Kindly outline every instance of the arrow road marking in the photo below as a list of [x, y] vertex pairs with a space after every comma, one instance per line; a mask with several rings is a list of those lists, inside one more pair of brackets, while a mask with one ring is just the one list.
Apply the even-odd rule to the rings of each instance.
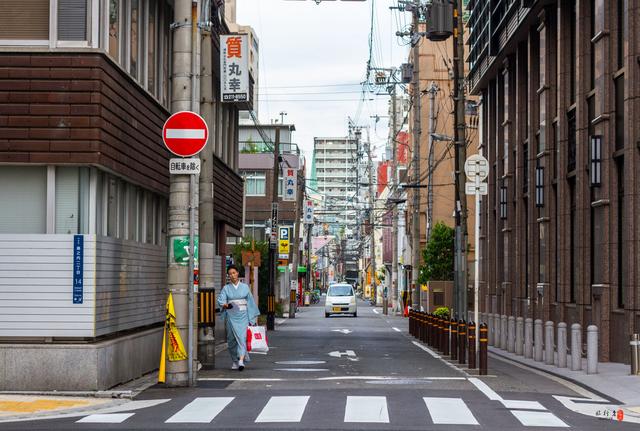
[[345, 352], [335, 351], [329, 353], [329, 356], [340, 358], [343, 356], [346, 356], [346, 360], [347, 359], [351, 361], [359, 361], [359, 359], [353, 350], [346, 350]]
[[334, 332], [340, 332], [346, 335], [347, 335], [353, 332], [353, 331], [346, 329], [335, 329], [331, 331]]
[[205, 129], [166, 129], [166, 139], [205, 139]]

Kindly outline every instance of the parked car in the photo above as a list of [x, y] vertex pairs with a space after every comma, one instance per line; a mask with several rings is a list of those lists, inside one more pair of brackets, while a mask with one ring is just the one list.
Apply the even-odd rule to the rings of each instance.
[[350, 284], [344, 283], [332, 284], [328, 289], [325, 302], [325, 317], [328, 317], [333, 314], [353, 314], [353, 317], [357, 317], [357, 307], [355, 293], [353, 288]]

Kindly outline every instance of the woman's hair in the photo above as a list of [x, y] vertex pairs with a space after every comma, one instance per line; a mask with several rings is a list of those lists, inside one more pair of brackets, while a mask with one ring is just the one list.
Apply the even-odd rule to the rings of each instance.
[[227, 273], [228, 274], [231, 269], [233, 269], [237, 272], [239, 273], [239, 270], [236, 265], [232, 264], [228, 266], [226, 271]]

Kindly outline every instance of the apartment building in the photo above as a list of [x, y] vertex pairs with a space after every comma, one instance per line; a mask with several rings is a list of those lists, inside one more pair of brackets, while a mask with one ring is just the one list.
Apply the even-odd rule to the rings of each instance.
[[[171, 99], [173, 2], [161, 0], [8, 0], [0, 2], [0, 223], [0, 369], [0, 388], [11, 390], [103, 390], [157, 368], [167, 286], [168, 153], [161, 140], [161, 127], [170, 113]], [[240, 233], [242, 216], [242, 180], [237, 171], [237, 106], [216, 103], [215, 121], [209, 126], [215, 148], [213, 188], [226, 191], [215, 195], [216, 272], [219, 283], [223, 278], [225, 236]], [[213, 85], [217, 92], [218, 35], [229, 31], [220, 19], [215, 1], [202, 14], [211, 25], [206, 34], [214, 40]], [[80, 367], [87, 371], [81, 375], [68, 371]], [[55, 360], [56, 367], [41, 366]]]
[[629, 362], [629, 335], [640, 330], [638, 311], [640, 271], [638, 204], [639, 200], [640, 134], [638, 127], [640, 103], [640, 52], [639, 3], [621, 0], [604, 1], [588, 0], [470, 2], [470, 84], [474, 93], [481, 96], [480, 149], [490, 162], [489, 194], [481, 203], [482, 311], [561, 322], [598, 326], [601, 361]]

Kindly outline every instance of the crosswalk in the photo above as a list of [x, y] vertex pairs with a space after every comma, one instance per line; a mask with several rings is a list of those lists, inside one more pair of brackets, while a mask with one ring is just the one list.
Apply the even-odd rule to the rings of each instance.
[[[256, 406], [253, 416], [240, 398], [235, 396], [215, 397], [199, 397], [190, 400], [181, 408], [166, 419], [153, 415], [156, 419], [167, 424], [196, 424], [217, 423], [222, 420], [225, 410], [237, 415], [238, 410], [247, 411], [246, 421], [253, 424], [278, 423], [304, 423], [305, 415], [309, 413], [309, 402], [314, 398], [310, 394], [297, 396], [273, 396], [259, 401], [265, 405]], [[464, 425], [473, 426], [492, 425], [487, 422], [487, 415], [482, 416], [481, 411], [489, 401], [484, 404], [455, 397], [421, 397], [420, 403], [427, 409], [422, 415], [434, 425], [444, 425], [459, 426]], [[335, 401], [338, 405], [337, 410], [345, 414], [333, 418], [345, 424], [390, 424], [390, 406], [394, 406], [386, 396], [347, 396]], [[511, 417], [514, 425], [520, 424], [524, 427], [548, 428], [565, 428], [570, 426], [540, 403], [532, 401], [501, 400], [494, 405], [504, 414]], [[118, 424], [131, 422], [141, 411], [129, 412], [124, 410], [119, 412], [91, 414], [76, 421], [81, 424], [88, 423]], [[317, 408], [321, 401], [316, 400], [313, 408]], [[172, 412], [168, 407], [161, 410]], [[395, 418], [403, 416], [399, 413]], [[245, 403], [248, 397], [244, 397]]]

